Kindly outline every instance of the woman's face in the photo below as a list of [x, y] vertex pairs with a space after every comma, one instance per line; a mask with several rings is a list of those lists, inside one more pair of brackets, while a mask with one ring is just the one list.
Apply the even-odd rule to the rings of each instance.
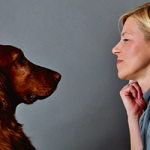
[[117, 59], [117, 63], [118, 75], [120, 79], [132, 80], [136, 80], [137, 81], [142, 77], [144, 78], [148, 72], [150, 76], [150, 42], [145, 40], [144, 34], [139, 28], [138, 20], [132, 16], [130, 16], [126, 21], [123, 27], [123, 29], [121, 35], [121, 39], [119, 43], [114, 47], [112, 51], [113, 53], [114, 54], [118, 56]]

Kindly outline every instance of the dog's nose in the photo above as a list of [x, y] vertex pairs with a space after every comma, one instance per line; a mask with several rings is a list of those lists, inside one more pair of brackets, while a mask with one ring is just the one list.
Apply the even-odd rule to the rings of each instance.
[[54, 71], [54, 76], [57, 80], [58, 81], [62, 80], [61, 79], [61, 75], [59, 73], [55, 72]]

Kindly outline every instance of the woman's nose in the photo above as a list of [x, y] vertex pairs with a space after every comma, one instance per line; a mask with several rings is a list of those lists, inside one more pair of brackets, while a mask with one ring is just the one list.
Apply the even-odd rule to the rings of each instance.
[[118, 55], [121, 51], [119, 47], [119, 43], [112, 49], [112, 53], [116, 55]]

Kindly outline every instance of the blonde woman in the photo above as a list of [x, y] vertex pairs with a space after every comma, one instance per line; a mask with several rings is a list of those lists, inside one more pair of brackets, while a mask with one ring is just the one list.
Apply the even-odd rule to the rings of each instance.
[[131, 143], [131, 150], [150, 150], [150, 2], [138, 7], [123, 15], [119, 20], [120, 23], [121, 19], [123, 24], [123, 29], [121, 33], [121, 39], [117, 45], [112, 50], [113, 54], [117, 55], [117, 61], [118, 77], [121, 79], [129, 80], [129, 83], [125, 86], [123, 88], [120, 92], [120, 94], [127, 112]]

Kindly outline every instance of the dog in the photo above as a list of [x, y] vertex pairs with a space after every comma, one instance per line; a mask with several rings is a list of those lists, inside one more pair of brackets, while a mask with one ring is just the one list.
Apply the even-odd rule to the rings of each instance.
[[15, 117], [15, 111], [17, 106], [21, 103], [31, 104], [35, 102], [36, 100], [40, 99], [44, 99], [51, 95], [56, 89], [58, 84], [61, 79], [61, 75], [59, 73], [49, 69], [35, 65], [26, 58], [23, 53], [20, 49], [10, 45], [0, 45], [0, 150], [35, 150], [34, 146], [31, 143], [29, 139], [23, 132], [22, 125], [18, 123]]

